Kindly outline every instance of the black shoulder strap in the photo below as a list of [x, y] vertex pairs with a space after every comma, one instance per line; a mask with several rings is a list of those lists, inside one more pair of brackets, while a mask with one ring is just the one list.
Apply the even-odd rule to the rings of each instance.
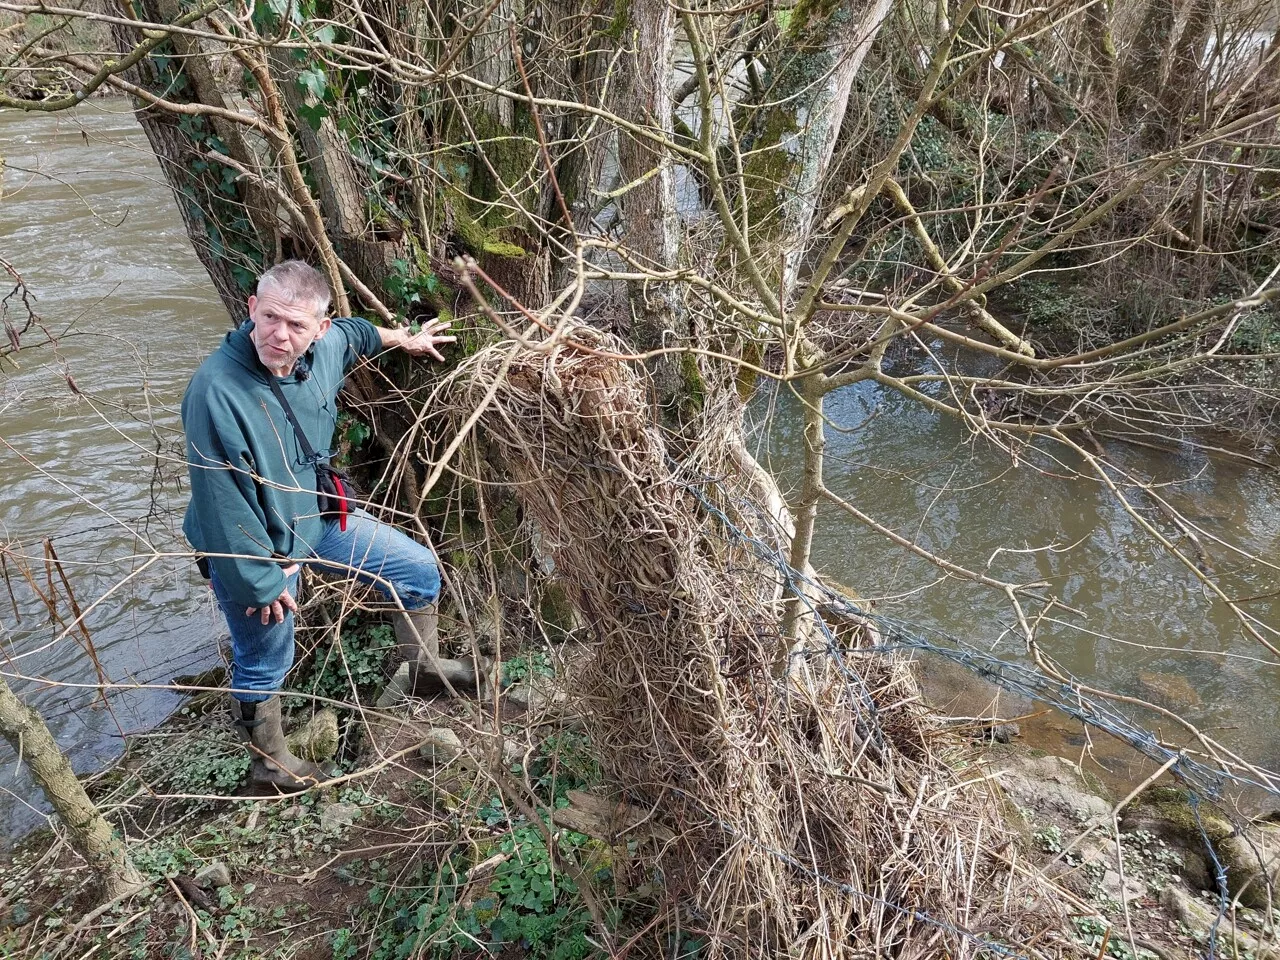
[[287, 418], [292, 426], [305, 457], [312, 463], [318, 463], [317, 456], [304, 431], [299, 424], [276, 379], [273, 375], [268, 374], [268, 382], [275, 396], [281, 405]]

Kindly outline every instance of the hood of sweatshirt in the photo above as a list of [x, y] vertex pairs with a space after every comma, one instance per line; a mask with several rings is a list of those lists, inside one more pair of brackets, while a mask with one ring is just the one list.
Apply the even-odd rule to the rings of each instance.
[[[250, 335], [255, 326], [251, 319], [245, 319], [238, 328], [226, 334], [223, 347], [234, 360], [264, 382], [268, 382], [271, 372], [262, 364]], [[313, 343], [302, 357], [296, 362], [292, 376], [304, 381], [310, 374], [314, 358], [315, 344]]]

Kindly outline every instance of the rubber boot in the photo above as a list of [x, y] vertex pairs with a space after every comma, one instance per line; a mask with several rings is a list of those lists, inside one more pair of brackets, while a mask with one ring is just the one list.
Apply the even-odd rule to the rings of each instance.
[[314, 786], [330, 777], [320, 766], [296, 756], [289, 750], [283, 729], [280, 696], [274, 695], [264, 702], [246, 703], [232, 697], [230, 701], [233, 720], [243, 740], [248, 743], [253, 760], [249, 781], [254, 784], [274, 787], [283, 792], [299, 792]]
[[457, 693], [476, 695], [480, 692], [481, 675], [470, 657], [455, 659], [442, 659], [439, 655], [438, 613], [433, 605], [417, 611], [394, 613], [393, 619], [398, 651], [409, 666], [409, 684], [405, 694], [414, 697], [422, 697], [448, 690], [441, 678], [445, 678]]

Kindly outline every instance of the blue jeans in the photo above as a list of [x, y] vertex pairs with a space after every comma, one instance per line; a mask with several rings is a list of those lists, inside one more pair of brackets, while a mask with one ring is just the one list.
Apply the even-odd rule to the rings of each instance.
[[[420, 609], [434, 602], [440, 591], [440, 575], [433, 552], [393, 527], [381, 523], [362, 510], [355, 510], [349, 517], [345, 533], [336, 521], [326, 521], [324, 534], [306, 562], [320, 570], [354, 578], [377, 589], [394, 604], [396, 596], [407, 610]], [[288, 610], [282, 623], [261, 624], [260, 613], [246, 617], [246, 604], [230, 600], [216, 576], [210, 582], [230, 629], [233, 656], [232, 687], [241, 702], [262, 702], [280, 690], [294, 659], [294, 616]], [[287, 579], [288, 590], [297, 597], [298, 573]]]

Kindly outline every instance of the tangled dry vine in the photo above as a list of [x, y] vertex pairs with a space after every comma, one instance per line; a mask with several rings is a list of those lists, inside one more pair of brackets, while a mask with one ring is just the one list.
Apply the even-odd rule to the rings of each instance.
[[729, 546], [675, 469], [649, 413], [643, 383], [633, 368], [616, 358], [623, 346], [592, 328], [572, 325], [562, 335], [510, 356], [504, 347], [483, 351], [463, 368], [460, 410], [486, 404], [481, 429], [554, 562], [555, 571], [598, 640], [573, 689], [581, 712], [618, 788], [668, 830], [656, 856], [672, 912], [691, 901], [712, 932], [714, 956], [897, 957], [975, 956], [989, 949], [992, 930], [1019, 943], [1060, 922], [1044, 897], [1027, 898], [1027, 884], [991, 853], [1010, 838], [983, 777], [965, 780], [961, 746], [923, 707], [906, 658], [864, 653], [873, 636], [845, 631], [842, 648], [800, 646], [779, 658], [781, 608], [758, 598], [756, 565], [743, 548]]

